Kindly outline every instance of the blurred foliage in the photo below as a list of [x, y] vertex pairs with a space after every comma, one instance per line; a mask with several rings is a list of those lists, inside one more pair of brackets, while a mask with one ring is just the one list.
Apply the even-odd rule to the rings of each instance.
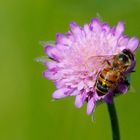
[[[102, 19], [112, 25], [116, 24], [120, 20], [124, 21], [126, 25], [125, 33], [131, 36], [134, 35], [140, 37], [140, 15], [139, 17], [140, 9], [140, 0], [116, 0], [118, 1], [110, 0], [69, 0], [71, 1], [61, 0], [58, 1], [54, 0], [0, 0], [0, 80], [0, 139], [3, 140], [79, 140], [91, 140], [95, 139], [100, 140], [111, 140], [111, 131], [109, 119], [105, 103], [97, 107], [95, 113], [95, 120], [92, 124], [91, 117], [86, 115], [86, 105], [81, 109], [76, 109], [74, 106], [74, 98], [68, 98], [52, 102], [51, 95], [54, 91], [54, 87], [51, 81], [46, 80], [42, 75], [42, 71], [46, 68], [44, 66], [34, 61], [35, 58], [44, 54], [43, 49], [39, 43], [41, 41], [47, 41], [54, 40], [56, 32], [66, 32], [69, 28], [69, 24], [71, 21], [75, 21], [80, 25], [87, 23], [96, 15], [100, 15]], [[140, 104], [139, 100], [140, 96], [139, 92], [140, 88], [139, 83], [140, 62], [139, 64], [140, 55], [137, 51], [137, 60], [136, 73], [132, 74], [132, 89], [129, 93], [115, 99], [119, 119], [121, 135], [123, 140], [133, 140], [140, 139], [139, 130], [140, 132], [140, 109], [139, 111]]]

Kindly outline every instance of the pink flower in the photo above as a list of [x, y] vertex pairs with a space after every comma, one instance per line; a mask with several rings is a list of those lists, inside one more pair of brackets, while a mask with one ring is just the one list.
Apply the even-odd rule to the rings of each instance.
[[[116, 55], [123, 51], [125, 48], [130, 50], [134, 53], [134, 55], [140, 41], [135, 37], [129, 39], [126, 35], [123, 34], [124, 30], [124, 25], [122, 22], [118, 22], [118, 23], [115, 27], [111, 28], [108, 24], [100, 22], [98, 19], [93, 19], [89, 24], [85, 24], [83, 28], [74, 23], [74, 22], [70, 24], [71, 31], [69, 31], [64, 35], [60, 33], [56, 35], [56, 43], [54, 47], [48, 44], [45, 45], [45, 52], [49, 57], [51, 59], [45, 62], [47, 69], [43, 74], [47, 79], [51, 79], [55, 84], [56, 90], [53, 94], [53, 99], [58, 99], [63, 98], [69, 96], [76, 96], [75, 103], [76, 107], [80, 108], [87, 101], [87, 114], [91, 114], [93, 111], [98, 100], [104, 100], [107, 102], [111, 102], [114, 95], [120, 93], [126, 93], [128, 89], [128, 85], [123, 81], [117, 86], [115, 91], [99, 97], [95, 89], [95, 85], [98, 74], [102, 70], [105, 65], [104, 61], [107, 59], [110, 61], [110, 59], [104, 56], [109, 56]], [[135, 60], [133, 64], [130, 73], [135, 65]], [[98, 57], [103, 56], [105, 57]]]

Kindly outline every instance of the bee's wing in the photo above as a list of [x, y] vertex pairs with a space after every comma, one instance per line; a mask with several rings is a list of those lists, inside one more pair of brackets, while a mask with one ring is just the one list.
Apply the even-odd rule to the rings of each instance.
[[96, 58], [97, 61], [95, 62], [99, 63], [103, 64], [107, 64], [111, 65], [109, 64], [112, 59], [113, 61], [113, 57], [116, 55], [100, 55], [96, 56], [92, 56], [87, 59], [88, 62], [90, 59], [91, 64], [93, 60], [95, 63], [94, 59], [95, 60]]
[[91, 57], [98, 57], [96, 58], [100, 57], [109, 58], [116, 56], [118, 54], [112, 55], [107, 54], [103, 54], [101, 55], [94, 55]]

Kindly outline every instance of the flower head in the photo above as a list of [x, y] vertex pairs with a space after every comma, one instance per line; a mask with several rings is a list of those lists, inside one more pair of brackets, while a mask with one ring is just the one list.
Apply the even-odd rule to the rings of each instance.
[[[97, 19], [93, 19], [89, 24], [85, 24], [83, 28], [79, 26], [75, 23], [73, 21], [70, 25], [70, 30], [65, 35], [58, 33], [56, 36], [56, 42], [54, 46], [47, 44], [45, 46], [45, 53], [51, 58], [45, 62], [47, 69], [43, 74], [47, 79], [51, 79], [55, 84], [56, 90], [53, 94], [53, 99], [58, 99], [69, 96], [76, 96], [75, 103], [76, 107], [80, 108], [87, 101], [87, 114], [92, 113], [94, 109], [96, 104], [99, 100], [103, 100], [107, 102], [111, 102], [114, 95], [120, 93], [126, 93], [128, 89], [128, 85], [123, 80], [118, 84], [113, 92], [110, 92], [102, 96], [99, 96], [96, 91], [95, 85], [98, 77], [99, 72], [106, 66], [105, 59], [111, 63], [112, 63], [112, 56], [116, 55], [120, 53], [125, 49], [128, 49], [135, 54], [137, 48], [140, 41], [135, 37], [129, 39], [124, 33], [124, 24], [120, 21], [116, 26], [112, 28], [106, 23], [102, 23]], [[135, 59], [131, 67], [127, 73], [131, 72], [135, 65]]]

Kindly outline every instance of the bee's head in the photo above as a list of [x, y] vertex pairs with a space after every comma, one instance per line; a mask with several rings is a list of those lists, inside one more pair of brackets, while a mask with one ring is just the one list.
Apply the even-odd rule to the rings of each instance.
[[120, 64], [127, 64], [129, 62], [129, 58], [124, 54], [122, 53], [118, 55], [118, 60]]
[[134, 55], [130, 50], [126, 49], [125, 49], [122, 51], [124, 55], [125, 54], [131, 61], [134, 61]]
[[134, 56], [132, 52], [129, 50], [125, 49], [122, 51], [123, 52], [119, 54], [118, 57], [118, 61], [122, 64], [126, 64], [126, 65], [130, 63], [132, 63], [130, 62], [134, 60]]

